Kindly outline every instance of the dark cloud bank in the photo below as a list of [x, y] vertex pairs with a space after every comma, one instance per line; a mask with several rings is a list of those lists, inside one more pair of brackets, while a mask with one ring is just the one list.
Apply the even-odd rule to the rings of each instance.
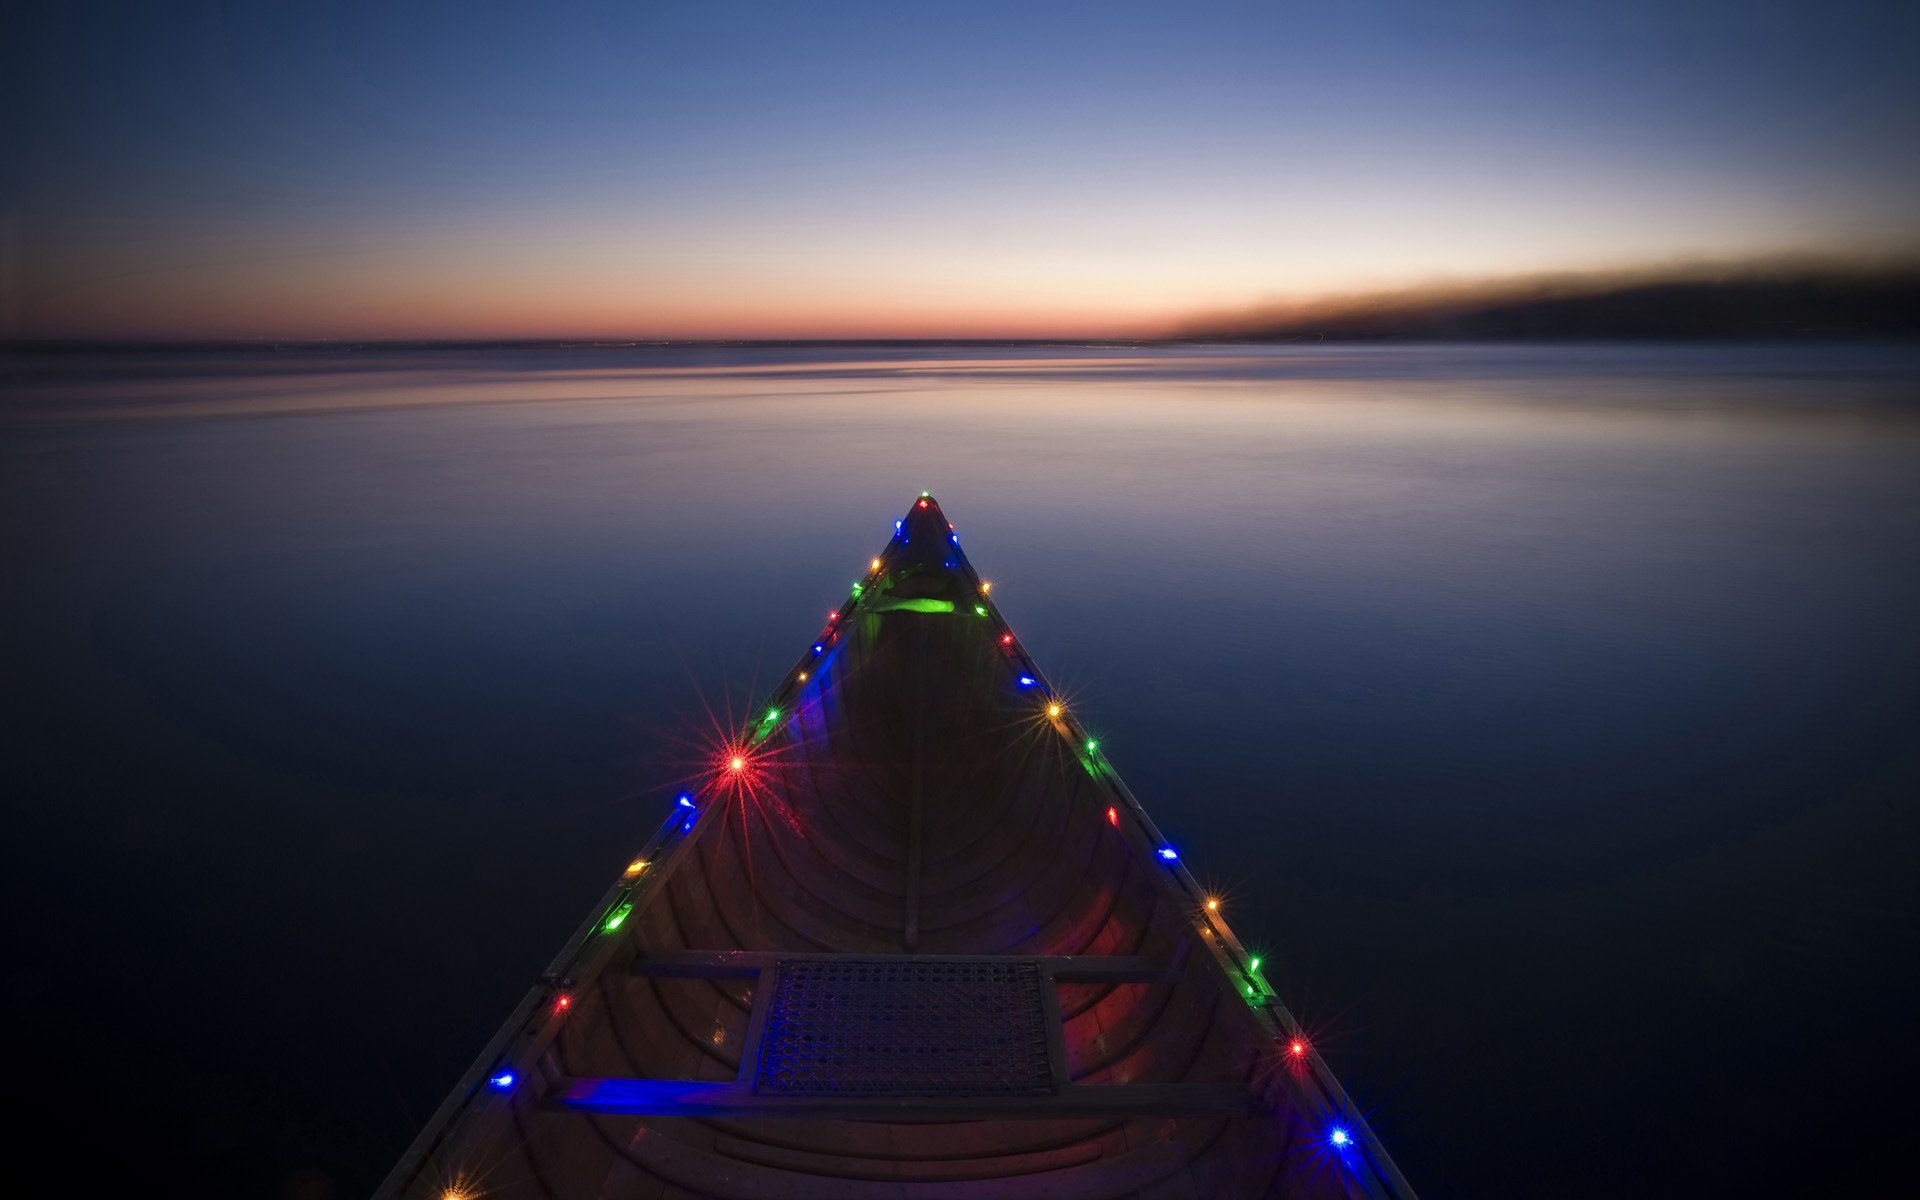
[[1431, 286], [1267, 305], [1199, 316], [1172, 331], [1175, 338], [1248, 340], [1759, 338], [1920, 336], [1920, 259], [1870, 267], [1803, 265], [1556, 275]]

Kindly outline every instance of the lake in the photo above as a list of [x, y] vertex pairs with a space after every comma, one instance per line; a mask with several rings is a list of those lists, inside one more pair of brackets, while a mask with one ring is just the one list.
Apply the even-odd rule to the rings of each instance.
[[0, 570], [5, 574], [10, 1066], [35, 1105], [17, 1144], [79, 1143], [103, 1188], [197, 1179], [203, 1196], [353, 1197], [368, 1192], [670, 803], [716, 720], [745, 712], [803, 648], [923, 487], [938, 496], [1009, 620], [1252, 947], [1416, 1188], [1428, 1197], [1808, 1196], [1896, 1192], [1920, 1121], [1913, 975], [1920, 944], [1920, 348], [1870, 345], [1182, 346], [887, 345], [265, 350], [0, 357]]

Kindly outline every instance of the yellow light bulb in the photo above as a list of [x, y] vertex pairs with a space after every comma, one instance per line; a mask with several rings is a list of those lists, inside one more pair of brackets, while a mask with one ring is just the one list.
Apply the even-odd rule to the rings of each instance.
[[880, 559], [876, 557], [871, 560], [870, 567], [870, 571], [877, 572], [881, 569], [882, 563]]
[[992, 586], [991, 581], [981, 581], [980, 590], [983, 595], [990, 593]]
[[1047, 705], [1047, 715], [1051, 718], [1058, 718], [1062, 712], [1062, 706], [1057, 703]]
[[625, 873], [628, 876], [636, 875], [645, 870], [648, 864], [646, 860], [642, 859], [636, 859], [627, 866]]
[[1209, 898], [1206, 902], [1206, 906], [1209, 912], [1217, 912], [1220, 906], [1220, 901], [1216, 898]]

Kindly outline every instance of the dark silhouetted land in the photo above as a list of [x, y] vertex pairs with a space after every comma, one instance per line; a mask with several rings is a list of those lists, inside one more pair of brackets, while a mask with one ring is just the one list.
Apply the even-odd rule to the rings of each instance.
[[1664, 339], [1749, 339], [1819, 337], [1920, 337], [1920, 266], [1878, 271], [1808, 270], [1787, 272], [1689, 273], [1666, 276], [1575, 275], [1428, 287], [1262, 307], [1199, 317], [1176, 332], [1182, 338], [1272, 340], [1317, 339], [1363, 340]]

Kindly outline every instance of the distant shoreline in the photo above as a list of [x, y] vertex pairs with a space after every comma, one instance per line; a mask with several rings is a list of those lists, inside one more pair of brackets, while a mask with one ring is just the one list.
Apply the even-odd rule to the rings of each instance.
[[1417, 343], [1813, 342], [1902, 341], [1920, 338], [1920, 268], [1882, 271], [1700, 277], [1560, 276], [1426, 287], [1314, 300], [1196, 316], [1156, 337], [971, 338], [967, 337], [722, 338], [570, 337], [534, 338], [26, 338], [0, 340], [0, 351], [14, 354], [559, 350], [893, 348], [897, 349], [1068, 348], [1120, 349], [1204, 344]]
[[1726, 345], [1873, 345], [1920, 341], [1920, 329], [1893, 331], [1725, 335], [1630, 335], [1626, 334], [1473, 336], [1415, 332], [1375, 333], [1322, 332], [1198, 335], [1151, 339], [1098, 340], [1082, 339], [857, 339], [662, 341], [608, 342], [567, 339], [498, 341], [439, 340], [427, 341], [117, 341], [51, 340], [0, 342], [0, 354], [27, 356], [73, 354], [314, 353], [497, 351], [531, 350], [598, 351], [654, 349], [830, 349], [834, 348], [957, 349], [1172, 349], [1207, 346], [1363, 346], [1480, 345], [1485, 346]]
[[1375, 341], [1791, 341], [1851, 339], [1905, 339], [1920, 337], [1920, 269], [1902, 267], [1878, 271], [1815, 271], [1705, 275], [1576, 275], [1434, 286], [1197, 317], [1180, 332], [1189, 339]]

